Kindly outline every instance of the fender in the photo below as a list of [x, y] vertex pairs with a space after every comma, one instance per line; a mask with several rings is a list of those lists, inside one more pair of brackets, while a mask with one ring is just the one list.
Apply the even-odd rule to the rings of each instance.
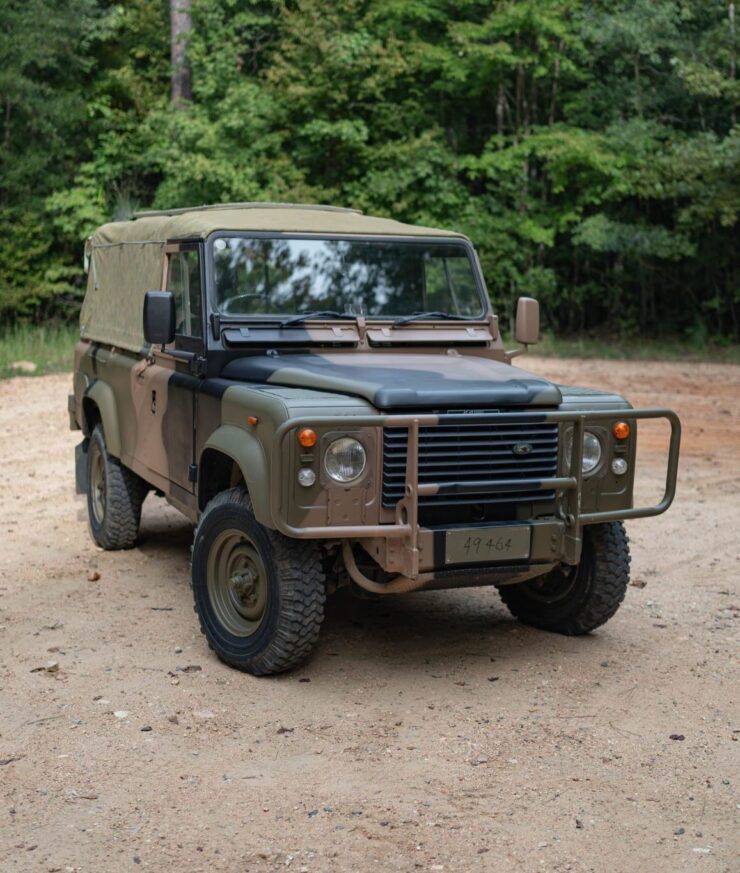
[[247, 487], [257, 521], [269, 528], [273, 528], [270, 509], [269, 472], [267, 460], [263, 446], [253, 434], [235, 425], [224, 424], [220, 426], [211, 434], [203, 447], [202, 455], [208, 449], [217, 450], [231, 458], [238, 466], [241, 471]]
[[95, 380], [83, 396], [94, 401], [100, 412], [104, 432], [107, 451], [115, 457], [120, 458], [121, 452], [121, 442], [117, 407], [114, 394], [110, 386], [100, 380]]

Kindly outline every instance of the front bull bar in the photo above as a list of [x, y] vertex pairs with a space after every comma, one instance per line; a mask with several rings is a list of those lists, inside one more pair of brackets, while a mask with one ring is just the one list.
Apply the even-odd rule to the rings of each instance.
[[[680, 419], [673, 411], [661, 408], [598, 410], [588, 412], [544, 411], [468, 414], [389, 414], [354, 416], [320, 416], [289, 419], [280, 425], [276, 431], [271, 462], [271, 512], [275, 528], [287, 536], [304, 539], [407, 538], [413, 576], [418, 574], [419, 499], [443, 492], [461, 495], [514, 493], [518, 491], [553, 490], [563, 498], [560, 516], [566, 527], [568, 536], [578, 539], [583, 525], [620, 520], [657, 516], [669, 508], [675, 496], [681, 433]], [[350, 432], [359, 428], [408, 428], [408, 442], [404, 497], [395, 505], [395, 522], [384, 524], [295, 527], [284, 520], [281, 503], [285, 454], [282, 447], [288, 434], [303, 427], [344, 429]], [[465, 481], [438, 483], [420, 483], [418, 471], [420, 428], [449, 424], [487, 424], [494, 423], [569, 423], [575, 428], [569, 474], [564, 476], [507, 480]], [[666, 419], [671, 427], [664, 495], [656, 505], [597, 512], [581, 513], [583, 435], [587, 424], [615, 419], [637, 420]]]

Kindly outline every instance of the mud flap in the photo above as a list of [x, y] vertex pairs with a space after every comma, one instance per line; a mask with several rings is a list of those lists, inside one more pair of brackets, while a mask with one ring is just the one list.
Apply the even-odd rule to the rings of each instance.
[[83, 441], [75, 446], [75, 474], [76, 494], [81, 495], [87, 494], [88, 490], [88, 461], [89, 439], [85, 438]]

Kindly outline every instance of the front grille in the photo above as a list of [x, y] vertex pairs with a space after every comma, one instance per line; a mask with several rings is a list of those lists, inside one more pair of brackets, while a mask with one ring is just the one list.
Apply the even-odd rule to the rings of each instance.
[[[497, 422], [493, 416], [491, 422], [443, 424], [419, 429], [419, 483], [479, 482], [553, 477], [557, 475], [558, 449], [558, 423], [532, 422], [509, 423]], [[382, 499], [384, 507], [392, 507], [403, 497], [406, 472], [408, 433], [407, 428], [385, 428], [383, 438], [383, 470]], [[473, 503], [486, 505], [500, 503], [513, 504], [527, 502], [552, 500], [555, 492], [542, 490], [500, 493], [493, 492], [471, 495], [440, 494], [419, 499], [419, 507], [448, 506]], [[518, 442], [532, 445], [531, 453], [521, 456], [515, 455], [513, 449]]]

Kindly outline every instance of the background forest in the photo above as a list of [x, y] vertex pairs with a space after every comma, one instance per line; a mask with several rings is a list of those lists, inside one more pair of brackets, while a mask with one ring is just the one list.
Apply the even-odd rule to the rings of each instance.
[[[376, 214], [463, 230], [479, 248], [494, 305], [507, 314], [518, 294], [538, 296], [547, 327], [562, 334], [679, 336], [691, 342], [740, 339], [740, 275], [737, 244], [740, 201], [740, 86], [737, 81], [735, 4], [726, 0], [195, 0], [128, 0], [2, 0], [0, 47], [0, 323], [74, 319], [82, 292], [82, 240], [98, 224], [141, 208], [242, 200], [311, 201], [353, 206]], [[175, 21], [174, 67], [171, 60], [171, 5], [190, 12]]]

